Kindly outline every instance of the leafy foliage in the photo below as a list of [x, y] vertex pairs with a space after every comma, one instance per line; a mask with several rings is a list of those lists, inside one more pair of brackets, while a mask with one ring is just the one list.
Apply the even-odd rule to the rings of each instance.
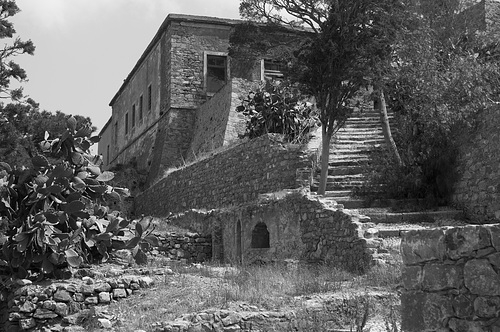
[[[11, 57], [23, 54], [33, 55], [35, 48], [31, 40], [23, 41], [19, 38], [15, 38], [12, 44], [4, 44], [3, 49], [0, 49], [0, 98], [9, 98], [13, 100], [20, 100], [23, 96], [22, 88], [11, 89], [10, 84], [11, 78], [21, 82], [27, 79], [26, 72], [18, 64], [10, 59]], [[0, 30], [0, 39], [13, 38], [14, 33], [16, 32], [12, 23], [8, 21], [8, 19], [18, 13], [19, 9], [15, 2], [11, 0], [0, 0], [0, 26], [2, 27]]]
[[[8, 163], [12, 166], [31, 166], [31, 159], [34, 155], [42, 153], [39, 143], [44, 140], [45, 130], [56, 136], [61, 135], [66, 129], [66, 120], [68, 116], [62, 112], [58, 111], [55, 113], [40, 110], [37, 103], [28, 98], [27, 103], [12, 103], [5, 105], [0, 104], [0, 159]], [[86, 126], [90, 126], [94, 132], [96, 127], [92, 127], [90, 118], [77, 115], [73, 117], [77, 120], [77, 129]]]
[[58, 273], [64, 267], [79, 267], [83, 262], [106, 261], [111, 250], [124, 248], [133, 249], [134, 255], [139, 262], [144, 261], [144, 254], [142, 250], [148, 243], [155, 244], [157, 240], [147, 230], [150, 224], [144, 221], [136, 224], [134, 233], [129, 228], [131, 222], [110, 211], [105, 202], [128, 194], [128, 190], [112, 187], [106, 184], [115, 176], [110, 172], [102, 172], [100, 168], [102, 160], [97, 156], [92, 156], [89, 152], [90, 146], [98, 141], [98, 136], [90, 137], [92, 129], [88, 124], [77, 129], [77, 120], [72, 116], [67, 119], [67, 127], [61, 136], [51, 139], [47, 132], [39, 146], [49, 158], [43, 155], [37, 155], [32, 158], [33, 169], [12, 167], [4, 162], [0, 162], [0, 217], [4, 217], [8, 220], [7, 241], [3, 244], [0, 259], [0, 265], [21, 277], [25, 277], [39, 273], [39, 277]]
[[394, 137], [400, 150], [404, 164], [401, 168], [378, 156], [372, 161], [375, 169], [371, 177], [371, 186], [386, 185], [386, 191], [389, 196], [395, 198], [425, 198], [429, 202], [440, 204], [448, 203], [456, 177], [455, 168], [460, 145], [474, 135], [480, 113], [491, 108], [498, 108], [500, 89], [500, 69], [498, 64], [481, 57], [471, 48], [448, 47], [439, 41], [434, 31], [423, 26], [406, 36], [407, 40], [398, 46], [398, 59], [394, 63], [394, 72], [388, 76], [386, 87], [389, 107], [394, 111]]
[[295, 88], [285, 83], [275, 83], [267, 82], [265, 86], [259, 89], [255, 92], [251, 91], [248, 96], [236, 110], [247, 116], [247, 121], [246, 132], [241, 137], [255, 138], [267, 133], [275, 133], [284, 134], [286, 141], [296, 143], [302, 143], [306, 141], [311, 130], [319, 125], [319, 121], [312, 103], [306, 101], [297, 88]]

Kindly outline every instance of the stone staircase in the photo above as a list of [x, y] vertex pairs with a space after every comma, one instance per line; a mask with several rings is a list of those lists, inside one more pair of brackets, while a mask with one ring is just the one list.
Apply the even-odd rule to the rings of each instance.
[[[378, 112], [375, 112], [371, 107], [364, 111], [356, 110], [352, 116], [347, 120], [343, 128], [340, 129], [333, 138], [330, 146], [329, 169], [326, 191], [325, 196], [335, 201], [339, 204], [343, 204], [345, 208], [357, 208], [366, 207], [367, 203], [365, 199], [357, 199], [352, 197], [353, 189], [362, 185], [365, 181], [366, 167], [370, 160], [370, 154], [374, 149], [379, 147], [384, 143], [384, 139]], [[317, 192], [319, 183], [319, 170], [317, 176], [311, 186], [311, 192]]]

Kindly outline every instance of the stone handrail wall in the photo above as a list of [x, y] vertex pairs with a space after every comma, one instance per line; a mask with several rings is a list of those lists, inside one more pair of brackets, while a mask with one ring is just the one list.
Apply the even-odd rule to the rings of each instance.
[[459, 179], [454, 188], [454, 194], [453, 199], [459, 207], [463, 209], [472, 220], [479, 223], [494, 222], [500, 222], [500, 167], [500, 135], [498, 129], [500, 126], [500, 119], [498, 109], [491, 109], [480, 114], [479, 120], [481, 125], [478, 127], [477, 134], [473, 137], [468, 137], [466, 144], [462, 144], [458, 164], [458, 169]]
[[495, 332], [500, 331], [500, 320], [498, 316], [500, 309], [500, 224], [490, 224], [408, 231], [403, 237], [401, 247], [404, 262], [403, 279], [404, 290], [401, 297], [402, 309], [402, 330], [410, 332], [452, 331]]
[[310, 176], [313, 163], [313, 159], [308, 149], [304, 146], [282, 143], [280, 135], [268, 134], [256, 139], [250, 140], [212, 155], [186, 167], [175, 170], [135, 198], [135, 208], [136, 214], [156, 215], [166, 215], [171, 212], [180, 212], [195, 208], [215, 208], [233, 205], [256, 200], [259, 194], [286, 189], [298, 188], [304, 185], [304, 176]]

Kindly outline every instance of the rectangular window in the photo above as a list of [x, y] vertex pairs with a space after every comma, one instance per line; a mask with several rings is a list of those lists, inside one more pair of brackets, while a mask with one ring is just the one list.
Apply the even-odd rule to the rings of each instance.
[[128, 134], [129, 124], [129, 115], [127, 112], [125, 115], [125, 134]]
[[148, 111], [151, 112], [152, 108], [152, 88], [150, 84], [148, 87]]
[[227, 56], [223, 53], [213, 53], [215, 54], [205, 53], [205, 65], [204, 69], [205, 77], [205, 89], [208, 94], [212, 94], [216, 92], [220, 89], [226, 84], [228, 76], [228, 65]]
[[284, 76], [283, 71], [284, 73], [285, 65], [281, 61], [266, 59], [265, 58], [262, 62], [262, 74], [263, 80], [269, 80], [273, 81], [277, 80], [279, 81], [283, 80]]
[[142, 120], [143, 116], [143, 95], [141, 95], [139, 99], [139, 120]]
[[116, 121], [114, 125], [114, 145], [117, 146], [118, 138], [118, 122]]
[[131, 127], [133, 128], [135, 127], [136, 111], [136, 106], [135, 103], [132, 107], [132, 112], [131, 123]]

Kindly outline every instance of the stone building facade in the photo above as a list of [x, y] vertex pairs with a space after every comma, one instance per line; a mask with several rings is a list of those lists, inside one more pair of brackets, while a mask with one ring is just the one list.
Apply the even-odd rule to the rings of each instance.
[[229, 49], [229, 40], [232, 32], [241, 21], [209, 17], [169, 14], [152, 40], [110, 103], [112, 110], [112, 116], [100, 134], [102, 139], [99, 145], [99, 153], [103, 156], [105, 169], [135, 160], [139, 169], [149, 171], [150, 182], [170, 167], [182, 165], [186, 160], [201, 153], [219, 148], [237, 138], [245, 130], [245, 119], [234, 110], [240, 103], [240, 97], [245, 96], [252, 87], [263, 79], [265, 71], [264, 59], [256, 59], [254, 66], [244, 77], [236, 77], [231, 70], [231, 60], [228, 55]]

